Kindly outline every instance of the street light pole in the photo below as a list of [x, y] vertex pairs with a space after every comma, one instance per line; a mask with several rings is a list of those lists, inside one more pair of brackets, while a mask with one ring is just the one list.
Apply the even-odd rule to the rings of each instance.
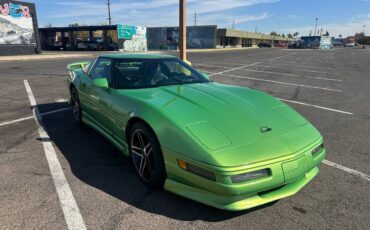
[[363, 33], [365, 36], [365, 29], [366, 25], [363, 25]]
[[111, 25], [112, 21], [111, 15], [110, 6], [111, 5], [110, 0], [108, 0], [108, 4], [107, 2], [108, 8], [108, 17], [109, 25]]
[[180, 55], [180, 59], [184, 61], [187, 61], [186, 48], [186, 0], [181, 0], [179, 1], [180, 5], [179, 10], [180, 10], [179, 15], [179, 22], [180, 26], [179, 31], [179, 43]]
[[316, 32], [317, 26], [318, 18], [316, 18], [315, 29], [314, 36], [316, 36]]

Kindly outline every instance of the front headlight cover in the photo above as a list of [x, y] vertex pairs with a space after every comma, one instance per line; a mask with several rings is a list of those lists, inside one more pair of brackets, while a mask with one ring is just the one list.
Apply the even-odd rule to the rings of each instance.
[[233, 183], [237, 183], [251, 180], [255, 179], [269, 176], [269, 174], [270, 174], [268, 169], [262, 169], [260, 170], [254, 171], [242, 174], [231, 176], [231, 179]]

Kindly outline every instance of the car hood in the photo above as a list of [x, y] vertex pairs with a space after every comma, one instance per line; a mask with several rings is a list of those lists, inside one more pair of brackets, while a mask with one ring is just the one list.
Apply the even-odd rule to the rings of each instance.
[[[246, 88], [214, 83], [190, 84], [160, 87], [141, 90], [139, 98], [157, 109], [179, 129], [201, 146], [206, 154], [187, 153], [182, 149], [173, 149], [176, 147], [166, 146], [181, 153], [188, 154], [206, 163], [215, 165], [230, 166], [242, 164], [246, 162], [263, 160], [274, 158], [294, 152], [318, 138], [319, 134], [304, 118], [284, 103], [262, 92]], [[307, 130], [314, 130], [305, 138]], [[264, 150], [255, 152], [259, 149]]]

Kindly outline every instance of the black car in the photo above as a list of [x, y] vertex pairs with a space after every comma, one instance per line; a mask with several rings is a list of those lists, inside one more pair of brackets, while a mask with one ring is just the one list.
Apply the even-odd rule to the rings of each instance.
[[258, 47], [261, 48], [272, 48], [272, 47], [271, 43], [264, 42], [260, 42], [259, 44], [258, 42]]
[[306, 49], [307, 47], [307, 45], [303, 42], [295, 42], [293, 43], [288, 45], [288, 49]]

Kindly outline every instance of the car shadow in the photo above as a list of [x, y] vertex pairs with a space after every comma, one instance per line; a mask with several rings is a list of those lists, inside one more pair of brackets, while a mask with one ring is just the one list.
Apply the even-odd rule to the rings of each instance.
[[[269, 204], [245, 211], [234, 212], [216, 209], [162, 190], [154, 190], [147, 187], [143, 184], [137, 175], [131, 163], [131, 159], [123, 156], [111, 143], [98, 133], [92, 129], [84, 125], [79, 126], [74, 122], [72, 113], [69, 109], [64, 111], [43, 116], [44, 125], [52, 141], [64, 156], [70, 165], [72, 172], [79, 180], [120, 200], [144, 211], [165, 216], [174, 219], [185, 221], [201, 220], [211, 222], [217, 222], [238, 217], [272, 205], [273, 204]], [[41, 113], [69, 106], [65, 103], [52, 103], [48, 104], [42, 104], [38, 106]]]

